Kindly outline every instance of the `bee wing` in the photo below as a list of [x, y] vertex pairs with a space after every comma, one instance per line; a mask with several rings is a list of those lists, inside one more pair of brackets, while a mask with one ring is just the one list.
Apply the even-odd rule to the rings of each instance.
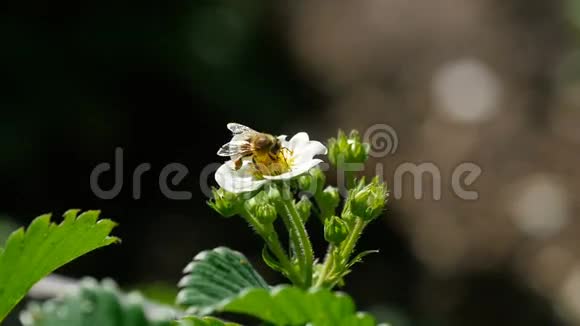
[[248, 155], [252, 153], [252, 144], [247, 141], [238, 141], [234, 140], [225, 144], [218, 150], [217, 155], [230, 157], [234, 156], [239, 157]]
[[244, 125], [243, 125], [236, 123], [227, 123], [227, 128], [232, 132], [233, 136], [231, 141], [247, 141], [254, 135], [260, 133], [253, 129]]
[[234, 135], [238, 135], [248, 133], [257, 133], [256, 131], [249, 127], [236, 123], [229, 123], [228, 122], [227, 127]]

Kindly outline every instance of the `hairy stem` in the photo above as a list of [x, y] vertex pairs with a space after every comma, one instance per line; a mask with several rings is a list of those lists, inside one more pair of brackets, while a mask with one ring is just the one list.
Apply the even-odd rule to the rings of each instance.
[[332, 271], [334, 259], [333, 258], [333, 251], [335, 250], [335, 246], [333, 244], [329, 244], [328, 250], [320, 273], [316, 282], [315, 287], [322, 287], [325, 285], [326, 279], [330, 271]]
[[244, 208], [242, 208], [241, 216], [249, 223], [263, 240], [282, 266], [288, 277], [292, 283], [300, 285], [302, 283], [302, 279], [294, 267], [283, 248], [276, 231], [272, 226], [268, 227], [259, 222], [253, 215]]
[[284, 194], [280, 200], [279, 209], [289, 233], [291, 243], [295, 249], [299, 264], [303, 277], [303, 287], [307, 288], [311, 286], [314, 255], [311, 243], [304, 225], [296, 209], [295, 205], [291, 196]]
[[359, 217], [356, 217], [354, 225], [347, 238], [341, 245], [340, 255], [343, 261], [347, 261], [355, 247], [358, 240], [362, 234], [363, 229], [366, 225], [365, 221]]
[[301, 277], [295, 267], [290, 261], [286, 253], [283, 248], [278, 236], [277, 232], [274, 230], [268, 237], [263, 237], [268, 247], [277, 259], [286, 272], [289, 279], [293, 284], [297, 285], [301, 285]]

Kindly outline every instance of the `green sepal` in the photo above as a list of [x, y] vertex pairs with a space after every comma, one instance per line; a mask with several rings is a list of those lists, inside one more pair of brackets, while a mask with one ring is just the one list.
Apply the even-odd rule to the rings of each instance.
[[270, 252], [269, 248], [265, 245], [262, 250], [262, 257], [265, 263], [271, 268], [276, 271], [280, 272], [284, 274], [286, 272], [285, 271], [282, 265], [274, 258]]

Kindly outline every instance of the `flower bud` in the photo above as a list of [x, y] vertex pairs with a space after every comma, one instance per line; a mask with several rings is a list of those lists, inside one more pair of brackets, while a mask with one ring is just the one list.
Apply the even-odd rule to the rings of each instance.
[[340, 196], [338, 188], [332, 186], [328, 186], [320, 194], [318, 198], [318, 203], [324, 211], [330, 212], [334, 212], [338, 206], [340, 202]]
[[359, 162], [363, 163], [367, 161], [369, 153], [370, 147], [369, 143], [363, 143], [361, 139], [360, 135], [357, 130], [352, 130], [349, 136], [349, 140], [347, 141], [349, 145], [350, 153], [351, 151], [351, 156], [354, 162]]
[[307, 222], [311, 214], [312, 203], [311, 202], [307, 196], [302, 196], [302, 198], [296, 204], [296, 208], [304, 224]]
[[324, 230], [324, 236], [326, 240], [330, 243], [335, 245], [339, 245], [347, 237], [348, 233], [348, 228], [346, 222], [336, 216], [332, 216], [325, 221]]
[[267, 197], [269, 201], [270, 202], [274, 204], [275, 203], [281, 200], [282, 196], [281, 196], [280, 192], [276, 186], [269, 186], [265, 191]]
[[378, 217], [382, 212], [385, 206], [388, 193], [386, 185], [377, 178], [376, 176], [369, 184], [364, 185], [364, 180], [361, 180], [351, 192], [349, 197], [350, 205], [350, 209], [353, 214], [367, 221], [370, 221]]
[[297, 183], [300, 190], [307, 193], [314, 194], [321, 192], [323, 188], [326, 181], [326, 177], [324, 173], [319, 167], [316, 167], [311, 169], [308, 173], [302, 175], [297, 178]]
[[369, 146], [368, 144], [362, 143], [360, 135], [357, 130], [352, 130], [348, 137], [343, 131], [339, 130], [338, 136], [329, 140], [328, 147], [328, 157], [330, 162], [335, 166], [339, 165], [342, 163], [362, 163], [366, 162], [368, 158]]
[[259, 205], [254, 208], [253, 213], [256, 218], [261, 222], [265, 224], [271, 224], [276, 220], [277, 216], [277, 212], [274, 206], [270, 204], [262, 204], [264, 205]]
[[299, 177], [298, 178], [298, 185], [300, 190], [305, 191], [311, 191], [312, 182], [313, 176], [309, 174], [305, 174]]
[[270, 203], [268, 195], [264, 192], [260, 192], [260, 193], [244, 203], [246, 210], [262, 224], [267, 225], [272, 224], [276, 220], [277, 216], [277, 212], [275, 206]]
[[209, 206], [221, 215], [227, 218], [235, 215], [239, 213], [240, 200], [237, 194], [233, 193], [227, 191], [222, 188], [217, 189], [212, 187], [212, 198], [207, 202]]

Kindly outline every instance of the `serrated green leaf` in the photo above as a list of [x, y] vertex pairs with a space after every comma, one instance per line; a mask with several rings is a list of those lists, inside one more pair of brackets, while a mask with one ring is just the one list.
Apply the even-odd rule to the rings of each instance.
[[0, 216], [0, 243], [4, 243], [4, 242], [12, 232], [18, 228], [18, 225], [11, 219], [5, 216]]
[[229, 322], [225, 322], [221, 320], [211, 317], [188, 317], [183, 319], [176, 321], [173, 326], [241, 326], [238, 324]]
[[67, 296], [61, 299], [54, 299], [42, 304], [31, 303], [26, 310], [21, 313], [20, 319], [24, 326], [143, 326], [168, 326], [172, 324], [177, 312], [165, 307], [156, 307], [156, 318], [152, 317], [153, 313], [147, 314], [146, 310], [149, 303], [136, 293], [125, 295], [121, 294], [115, 284], [109, 280], [99, 283], [92, 279], [88, 279], [81, 282], [81, 286], [78, 292]]
[[188, 311], [200, 315], [205, 315], [212, 312], [214, 306], [220, 302], [233, 298], [239, 295], [243, 290], [251, 288], [268, 288], [267, 283], [263, 279], [255, 270], [244, 255], [238, 252], [225, 247], [219, 247], [212, 250], [204, 251], [195, 256], [193, 260], [184, 270], [185, 275], [178, 284], [181, 289], [177, 297], [177, 303], [184, 306], [188, 307]]
[[357, 313], [352, 299], [345, 294], [333, 292], [323, 289], [307, 292], [296, 287], [284, 286], [269, 288], [263, 280], [251, 266], [242, 254], [227, 248], [221, 247], [210, 251], [205, 251], [197, 255], [192, 263], [187, 266], [185, 272], [189, 273], [180, 281], [181, 290], [178, 296], [178, 303], [189, 307], [188, 312], [194, 314], [208, 314], [214, 311], [228, 312], [249, 315], [276, 325], [298, 325], [329, 326], [341, 325], [364, 326], [376, 326], [374, 319], [369, 315], [362, 313]]
[[276, 325], [297, 325], [330, 326], [340, 325], [349, 326], [372, 326], [376, 325], [374, 318], [368, 314], [357, 312], [354, 304], [351, 298], [345, 294], [324, 289], [305, 291], [297, 287], [285, 286], [280, 286], [270, 289], [262, 289], [258, 288], [246, 290], [239, 296], [231, 300], [222, 302], [214, 308], [218, 311], [245, 314], [258, 318]]
[[65, 264], [93, 250], [120, 241], [115, 237], [110, 237], [109, 234], [116, 224], [112, 221], [105, 219], [97, 221], [100, 211], [88, 211], [77, 217], [78, 210], [69, 210], [64, 215], [64, 221], [58, 225], [50, 221], [51, 215], [47, 214], [38, 217], [31, 223], [26, 231], [22, 227], [11, 234], [4, 245], [0, 250], [0, 322], [4, 319], [8, 313], [26, 294], [31, 287], [41, 279]]

